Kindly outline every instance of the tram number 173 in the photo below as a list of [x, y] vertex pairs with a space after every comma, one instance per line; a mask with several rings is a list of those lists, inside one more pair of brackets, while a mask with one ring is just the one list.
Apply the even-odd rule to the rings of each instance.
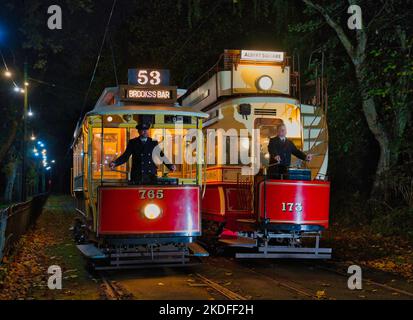
[[139, 190], [140, 198], [141, 199], [163, 199], [164, 197], [164, 190], [158, 189], [160, 190]]
[[301, 203], [287, 202], [282, 202], [282, 211], [285, 212], [294, 212], [292, 211], [298, 212], [302, 212], [303, 208], [302, 204]]

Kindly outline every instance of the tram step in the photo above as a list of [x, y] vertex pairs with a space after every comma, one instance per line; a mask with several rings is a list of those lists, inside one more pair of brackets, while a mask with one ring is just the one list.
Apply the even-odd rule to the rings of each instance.
[[237, 237], [239, 238], [227, 239], [221, 239], [218, 241], [226, 245], [234, 247], [238, 247], [253, 248], [257, 246], [257, 244], [256, 240], [250, 238], [242, 237]]
[[199, 257], [205, 257], [209, 256], [209, 254], [203, 247], [198, 244], [193, 242], [193, 243], [188, 244], [188, 248], [190, 251], [192, 256]]
[[81, 252], [82, 254], [88, 258], [95, 259], [102, 259], [106, 258], [106, 256], [102, 251], [97, 248], [92, 244], [84, 244], [82, 245], [77, 245], [77, 247]]

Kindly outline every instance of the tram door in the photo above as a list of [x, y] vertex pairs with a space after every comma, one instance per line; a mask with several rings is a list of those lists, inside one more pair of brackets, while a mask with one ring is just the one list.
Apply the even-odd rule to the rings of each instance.
[[270, 138], [276, 136], [277, 132], [277, 126], [283, 123], [281, 119], [273, 118], [256, 118], [254, 124], [254, 128], [260, 130], [260, 141], [259, 139], [260, 147], [260, 152], [261, 168], [268, 167], [269, 163], [269, 159], [268, 146]]

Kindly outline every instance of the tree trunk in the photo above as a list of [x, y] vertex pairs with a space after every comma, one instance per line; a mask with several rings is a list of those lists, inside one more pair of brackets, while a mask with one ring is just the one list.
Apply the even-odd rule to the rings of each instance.
[[360, 64], [355, 64], [356, 76], [358, 83], [358, 85], [362, 93], [362, 110], [370, 130], [379, 144], [380, 150], [380, 154], [373, 183], [372, 196], [378, 195], [382, 185], [382, 181], [384, 178], [384, 174], [390, 167], [391, 158], [389, 138], [383, 125], [380, 121], [378, 117], [375, 100], [367, 94], [365, 89], [364, 78], [365, 73], [364, 68], [364, 63], [360, 61]]
[[9, 134], [6, 138], [4, 143], [0, 146], [0, 162], [1, 164], [7, 154], [11, 146], [12, 145], [17, 133], [18, 124], [17, 121], [13, 121], [11, 124], [11, 129], [9, 130]]
[[14, 184], [16, 179], [18, 164], [16, 160], [11, 160], [7, 165], [6, 184], [4, 194], [4, 202], [9, 203], [13, 201], [13, 194]]

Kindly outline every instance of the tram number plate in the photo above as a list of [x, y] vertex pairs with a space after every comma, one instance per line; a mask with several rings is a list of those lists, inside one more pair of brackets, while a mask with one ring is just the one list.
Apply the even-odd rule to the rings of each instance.
[[140, 199], [163, 199], [164, 197], [164, 190], [158, 189], [160, 190], [139, 190]]
[[285, 212], [292, 212], [294, 211], [300, 213], [303, 211], [303, 207], [301, 203], [289, 202], [282, 202], [282, 211]]

